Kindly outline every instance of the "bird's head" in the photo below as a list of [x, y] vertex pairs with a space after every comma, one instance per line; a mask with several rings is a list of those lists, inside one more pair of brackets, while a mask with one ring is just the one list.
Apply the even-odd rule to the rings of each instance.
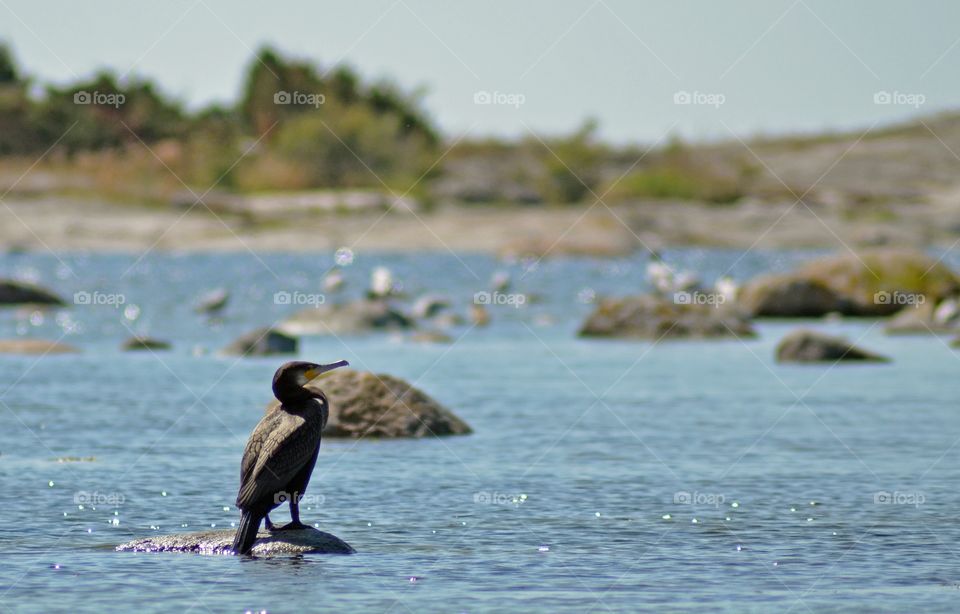
[[337, 368], [350, 365], [346, 360], [341, 360], [328, 364], [323, 364], [301, 361], [294, 361], [283, 364], [276, 372], [273, 379], [273, 391], [276, 398], [283, 403], [313, 396], [316, 394], [303, 387], [308, 383], [316, 378]]

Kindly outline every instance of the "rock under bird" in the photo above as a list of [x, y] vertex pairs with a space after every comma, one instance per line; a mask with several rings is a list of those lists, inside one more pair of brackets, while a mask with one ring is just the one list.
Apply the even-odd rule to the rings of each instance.
[[[241, 479], [236, 505], [241, 512], [241, 520], [234, 539], [233, 549], [236, 554], [249, 554], [256, 539], [261, 521], [265, 520], [267, 530], [274, 531], [307, 528], [299, 519], [299, 502], [307, 486], [318, 455], [322, 430], [327, 422], [329, 407], [325, 394], [314, 386], [307, 389], [306, 384], [325, 373], [348, 364], [344, 359], [330, 364], [321, 364], [299, 361], [287, 362], [276, 371], [273, 380], [273, 392], [280, 404], [276, 409], [267, 413], [254, 429], [247, 442], [241, 464]], [[291, 522], [283, 527], [274, 527], [267, 514], [284, 502], [290, 503]]]

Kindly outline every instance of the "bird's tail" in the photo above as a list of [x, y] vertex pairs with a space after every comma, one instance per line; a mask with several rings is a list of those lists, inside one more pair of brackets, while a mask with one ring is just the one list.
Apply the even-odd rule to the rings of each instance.
[[233, 550], [235, 554], [248, 554], [252, 548], [258, 533], [262, 516], [257, 515], [249, 511], [243, 511], [233, 544]]

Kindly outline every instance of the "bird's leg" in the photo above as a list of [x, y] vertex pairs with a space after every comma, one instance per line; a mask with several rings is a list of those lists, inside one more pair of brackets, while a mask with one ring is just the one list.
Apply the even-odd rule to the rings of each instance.
[[299, 516], [299, 494], [298, 494], [290, 498], [289, 503], [290, 508], [291, 522], [275, 530], [299, 530], [311, 528], [301, 522]]
[[274, 532], [277, 528], [271, 521], [269, 518], [269, 515], [266, 515], [264, 519], [264, 523], [265, 529], [269, 532]]

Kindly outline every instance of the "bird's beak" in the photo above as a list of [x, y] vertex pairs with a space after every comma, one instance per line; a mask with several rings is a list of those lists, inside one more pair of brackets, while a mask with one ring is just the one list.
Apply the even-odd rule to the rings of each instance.
[[319, 364], [315, 365], [304, 373], [305, 376], [308, 381], [318, 377], [328, 372], [341, 367], [350, 366], [347, 360], [340, 360], [335, 362], [327, 364]]

